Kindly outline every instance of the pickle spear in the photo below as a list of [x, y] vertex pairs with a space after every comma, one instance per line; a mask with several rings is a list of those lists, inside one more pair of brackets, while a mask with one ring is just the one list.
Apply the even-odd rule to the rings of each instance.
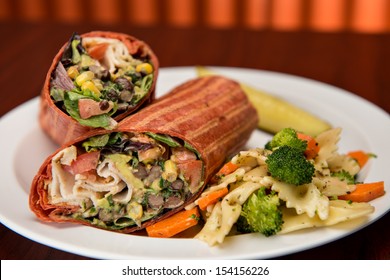
[[[311, 136], [315, 136], [326, 130], [330, 129], [331, 125], [327, 122], [312, 114], [278, 97], [272, 95], [259, 89], [240, 83], [241, 87], [257, 111], [259, 118], [258, 128], [268, 132], [274, 134], [284, 128], [289, 127], [295, 129], [295, 130]], [[219, 74], [201, 66], [197, 66], [196, 71], [198, 76], [215, 75]]]

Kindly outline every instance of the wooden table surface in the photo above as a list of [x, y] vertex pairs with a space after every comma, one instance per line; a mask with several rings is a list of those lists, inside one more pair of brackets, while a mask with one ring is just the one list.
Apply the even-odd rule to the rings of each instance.
[[[26, 101], [39, 95], [47, 71], [52, 59], [60, 47], [71, 35], [74, 31], [81, 33], [93, 30], [109, 30], [128, 33], [145, 41], [150, 45], [159, 57], [161, 67], [205, 65], [241, 67], [282, 72], [318, 80], [347, 90], [377, 105], [388, 113], [390, 112], [390, 99], [388, 95], [390, 91], [390, 34], [318, 33], [305, 31], [299, 32], [279, 32], [267, 30], [252, 30], [244, 29], [222, 30], [200, 27], [189, 29], [179, 29], [168, 27], [147, 28], [118, 26], [44, 24], [29, 24], [16, 22], [0, 23], [0, 85], [1, 91], [0, 116]], [[280, 259], [390, 259], [390, 214], [388, 213], [379, 220], [359, 231], [339, 240], [311, 249], [280, 257]], [[39, 244], [19, 235], [1, 224], [0, 229], [0, 259], [89, 259]]]

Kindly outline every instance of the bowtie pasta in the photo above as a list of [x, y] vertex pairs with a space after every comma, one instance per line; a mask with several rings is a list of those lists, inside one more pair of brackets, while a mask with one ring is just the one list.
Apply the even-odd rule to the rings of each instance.
[[[284, 234], [311, 227], [321, 227], [333, 225], [344, 221], [366, 216], [374, 212], [374, 208], [368, 201], [384, 194], [384, 182], [366, 183], [359, 182], [358, 176], [363, 166], [360, 158], [351, 154], [343, 154], [338, 151], [338, 143], [340, 139], [341, 128], [335, 128], [324, 132], [315, 138], [311, 138], [296, 132], [291, 129], [283, 130], [274, 137], [265, 147], [242, 151], [235, 156], [218, 172], [213, 181], [196, 201], [186, 208], [199, 207], [205, 222], [202, 228], [194, 237], [207, 243], [211, 246], [221, 244], [227, 235], [251, 232], [260, 232], [267, 236], [278, 234]], [[313, 170], [304, 178], [300, 178], [300, 166], [295, 166], [294, 156], [302, 154], [304, 159], [298, 159], [307, 166], [312, 166]], [[374, 191], [376, 195], [369, 197], [360, 194], [360, 186], [379, 186], [379, 191]], [[297, 144], [297, 139], [305, 143], [302, 149]], [[359, 151], [367, 157], [374, 155]], [[305, 182], [296, 184], [290, 182]], [[290, 147], [280, 149], [285, 146]]]

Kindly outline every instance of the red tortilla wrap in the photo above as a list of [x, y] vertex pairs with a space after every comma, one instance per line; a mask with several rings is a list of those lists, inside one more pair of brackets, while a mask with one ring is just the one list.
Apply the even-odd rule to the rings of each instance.
[[[39, 219], [48, 222], [70, 222], [88, 225], [125, 233], [129, 233], [146, 227], [179, 211], [198, 197], [208, 181], [230, 156], [241, 150], [256, 127], [258, 120], [257, 114], [237, 82], [218, 76], [209, 76], [188, 81], [174, 89], [168, 94], [154, 103], [122, 121], [117, 128], [108, 135], [106, 130], [94, 130], [63, 146], [46, 159], [32, 182], [30, 196], [30, 207]], [[112, 183], [117, 177], [121, 178], [109, 189], [101, 190], [97, 199], [86, 190], [92, 183], [87, 180]], [[131, 188], [133, 197], [119, 201], [127, 195]], [[119, 188], [123, 181], [127, 181], [124, 188]], [[88, 198], [82, 203], [83, 194]], [[143, 213], [143, 218], [138, 217], [139, 212]], [[128, 175], [129, 169], [133, 175]]]
[[[61, 76], [68, 79], [67, 81], [60, 81], [60, 87], [69, 86], [69, 81], [77, 86], [76, 77], [68, 78], [75, 73], [67, 75], [69, 68], [61, 67], [62, 61], [69, 62], [64, 57], [72, 53], [72, 39], [63, 46], [54, 58], [46, 77], [44, 85], [41, 94], [41, 101], [39, 119], [40, 124], [42, 128], [57, 144], [61, 145], [99, 126], [88, 123], [82, 124], [69, 114], [64, 105], [64, 101], [55, 101], [51, 94], [51, 90], [53, 87], [53, 81], [55, 76]], [[135, 83], [127, 94], [120, 95], [125, 89], [114, 91], [115, 95], [110, 98], [108, 102], [121, 104], [116, 108], [122, 108], [115, 111], [111, 117], [113, 120], [108, 129], [115, 128], [115, 122], [118, 122], [129, 115], [134, 113], [154, 99], [155, 91], [155, 86], [158, 74], [159, 64], [157, 57], [146, 43], [132, 36], [126, 34], [104, 31], [96, 31], [80, 35], [82, 41], [91, 40], [91, 38], [100, 38], [100, 40], [107, 40], [116, 39], [123, 43], [130, 55], [138, 60], [148, 62], [152, 67], [152, 72], [148, 90], [145, 90], [145, 95], [137, 101], [123, 102], [118, 96], [126, 100], [130, 100], [129, 94], [134, 94]], [[103, 70], [109, 73], [107, 79], [107, 73], [104, 78], [114, 82], [117, 74], [112, 74], [107, 70], [109, 64], [114, 72], [113, 61], [108, 62], [114, 55], [112, 50], [115, 49], [119, 52], [118, 47], [105, 48], [99, 53], [96, 49], [97, 43], [90, 42], [88, 48], [85, 48], [89, 57], [95, 56], [94, 61], [98, 61], [103, 68], [97, 68], [96, 65], [93, 66], [96, 73], [92, 81], [99, 91], [100, 100], [105, 100], [103, 92], [108, 92], [106, 85], [107, 81], [96, 83], [96, 77], [101, 74]], [[87, 66], [90, 60], [84, 59], [88, 62], [79, 62], [79, 64], [85, 63], [83, 68], [78, 65], [78, 75], [85, 71], [90, 71], [91, 67]], [[92, 107], [88, 104], [90, 106], [82, 106], [88, 110], [83, 116], [86, 120], [92, 114], [97, 112], [90, 113]], [[129, 73], [122, 69], [121, 76], [126, 78], [131, 81], [131, 77], [123, 73]], [[67, 71], [62, 70], [62, 75], [57, 74], [57, 68]], [[95, 104], [102, 104], [97, 101], [92, 108], [98, 107]], [[100, 42], [100, 45], [109, 45], [108, 43]], [[95, 43], [95, 51], [93, 53], [93, 47]], [[83, 86], [79, 85], [78, 90]], [[110, 113], [115, 110], [111, 109]]]

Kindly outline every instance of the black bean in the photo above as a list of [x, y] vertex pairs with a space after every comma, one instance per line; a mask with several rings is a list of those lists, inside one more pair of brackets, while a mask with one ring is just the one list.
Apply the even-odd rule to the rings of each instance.
[[110, 89], [107, 93], [106, 95], [108, 99], [114, 101], [114, 102], [118, 100], [119, 97], [118, 94], [119, 96], [118, 92], [113, 89]]
[[112, 212], [109, 209], [103, 208], [101, 209], [100, 210], [98, 216], [100, 221], [107, 222], [112, 221], [113, 217], [113, 216]]
[[144, 164], [140, 163], [139, 163], [136, 169], [138, 170], [135, 173], [134, 171], [134, 176], [135, 176], [140, 179], [145, 179], [148, 175], [147, 170]]
[[103, 67], [96, 65], [91, 65], [90, 67], [89, 65], [89, 70], [93, 72], [95, 75], [95, 77], [104, 81], [109, 79], [110, 75], [109, 71]]
[[126, 90], [131, 91], [133, 88], [134, 87], [132, 83], [127, 79], [123, 77], [118, 77], [114, 82], [119, 85], [121, 90]]
[[134, 94], [128, 90], [124, 90], [120, 93], [119, 97], [122, 101], [129, 102], [131, 101]]
[[150, 207], [156, 209], [156, 208], [160, 208], [164, 203], [164, 199], [162, 195], [150, 194], [148, 197], [148, 203]]
[[144, 183], [148, 186], [153, 183], [153, 181], [161, 177], [162, 171], [161, 167], [159, 166], [153, 166], [150, 170], [148, 176], [145, 178]]
[[103, 100], [99, 102], [99, 107], [101, 110], [105, 110], [109, 108], [109, 102], [107, 100]]
[[171, 187], [172, 189], [177, 190], [181, 190], [183, 188], [184, 184], [185, 183], [181, 180], [178, 179], [176, 180], [173, 182], [172, 181]]
[[173, 195], [173, 196], [168, 197], [165, 201], [164, 206], [164, 208], [174, 208], [179, 206], [183, 204], [184, 202], [184, 201], [181, 197]]

